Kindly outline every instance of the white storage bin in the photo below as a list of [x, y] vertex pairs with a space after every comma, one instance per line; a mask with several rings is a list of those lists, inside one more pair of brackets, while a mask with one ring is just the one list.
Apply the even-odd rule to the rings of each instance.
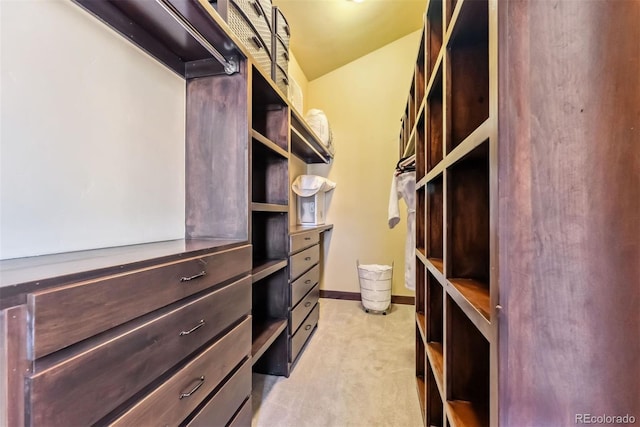
[[297, 196], [297, 225], [320, 225], [325, 224], [325, 193], [335, 188], [336, 184], [326, 178], [313, 175], [301, 175], [296, 178], [292, 184], [292, 190]]
[[325, 224], [325, 192], [321, 191], [309, 197], [305, 197], [298, 195], [297, 198], [297, 221], [298, 225], [320, 225]]
[[357, 265], [362, 304], [366, 312], [373, 311], [385, 314], [391, 303], [391, 297], [393, 266], [375, 264], [361, 265], [358, 260]]

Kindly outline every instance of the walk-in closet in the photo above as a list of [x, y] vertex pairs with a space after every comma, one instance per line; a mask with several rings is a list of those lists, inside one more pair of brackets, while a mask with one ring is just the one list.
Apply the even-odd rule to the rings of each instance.
[[161, 426], [244, 427], [534, 427], [582, 425], [635, 425], [640, 417], [640, 0], [0, 0], [0, 427]]

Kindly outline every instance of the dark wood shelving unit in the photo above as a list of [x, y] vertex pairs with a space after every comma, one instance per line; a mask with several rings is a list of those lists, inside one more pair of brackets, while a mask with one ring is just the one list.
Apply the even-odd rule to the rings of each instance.
[[426, 214], [426, 206], [425, 202], [426, 196], [426, 191], [425, 187], [417, 189], [416, 208], [416, 252], [421, 254], [422, 256], [426, 258], [426, 226], [425, 222]]
[[254, 65], [252, 69], [251, 104], [251, 150], [250, 154], [251, 168], [251, 231], [253, 250], [253, 370], [260, 373], [289, 376], [287, 328], [288, 322], [289, 290], [288, 285], [288, 247], [289, 175], [288, 170], [289, 130], [289, 107], [271, 82]]
[[425, 345], [419, 330], [416, 327], [416, 376], [418, 397], [422, 414], [424, 418], [426, 414], [427, 391], [426, 374], [427, 363], [425, 349]]
[[428, 7], [426, 13], [426, 37], [427, 53], [426, 57], [427, 61], [427, 81], [430, 79], [436, 67], [437, 60], [440, 53], [443, 42], [444, 33], [443, 18], [443, 4], [442, 0], [436, 0], [428, 2]]
[[[433, 363], [431, 363], [426, 368], [427, 373], [426, 384], [426, 398], [425, 419], [428, 426], [442, 426], [446, 425], [444, 408], [436, 380], [436, 374], [433, 369]], [[429, 354], [429, 346], [427, 346], [427, 354]]]

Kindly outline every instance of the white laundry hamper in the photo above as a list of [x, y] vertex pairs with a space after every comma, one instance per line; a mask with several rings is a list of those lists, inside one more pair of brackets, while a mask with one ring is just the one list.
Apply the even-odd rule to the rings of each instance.
[[367, 313], [372, 312], [379, 313], [386, 315], [391, 303], [391, 297], [393, 270], [393, 265], [365, 264], [361, 264], [357, 261], [358, 278], [359, 280], [362, 306]]

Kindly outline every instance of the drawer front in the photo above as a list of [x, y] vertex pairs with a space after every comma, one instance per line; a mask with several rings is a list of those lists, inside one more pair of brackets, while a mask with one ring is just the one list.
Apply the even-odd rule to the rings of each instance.
[[[263, 39], [270, 53], [271, 51], [271, 23], [272, 18], [270, 12], [268, 18], [266, 12], [263, 8], [262, 0], [228, 0], [236, 7], [229, 7], [229, 20], [240, 18], [247, 23], [249, 23], [249, 27]], [[264, 2], [268, 2], [268, 0], [264, 0]], [[234, 17], [231, 15], [237, 15]]]
[[88, 425], [94, 423], [179, 362], [237, 321], [251, 313], [251, 279], [248, 277], [177, 307], [169, 307], [158, 312], [157, 316], [149, 315], [133, 323], [131, 327], [120, 332], [120, 328], [91, 347], [80, 350], [71, 357], [36, 372], [27, 382], [30, 392], [30, 399], [33, 425], [51, 424], [53, 419], [57, 425]]
[[318, 283], [319, 279], [319, 267], [320, 266], [316, 265], [309, 271], [293, 282], [291, 284], [291, 307], [295, 307], [302, 298]]
[[287, 75], [282, 69], [279, 65], [275, 65], [275, 71], [274, 80], [277, 86], [284, 95], [286, 97], [288, 97], [289, 91], [289, 80]]
[[307, 316], [311, 310], [315, 307], [318, 301], [319, 297], [319, 285], [316, 285], [300, 302], [290, 313], [290, 320], [289, 324], [290, 328], [290, 333], [292, 334], [297, 331], [303, 321]]
[[279, 8], [275, 7], [273, 10], [273, 20], [275, 28], [275, 34], [280, 38], [287, 48], [289, 48], [290, 34], [290, 29], [286, 19]]
[[[271, 71], [271, 50], [269, 46], [271, 43], [270, 31], [266, 31], [266, 35], [258, 30], [254, 30], [248, 20], [245, 16], [245, 12], [241, 10], [241, 6], [237, 5], [231, 0], [228, 11], [228, 17], [227, 22], [234, 33], [238, 36], [239, 40], [243, 43], [252, 56], [255, 63], [259, 67], [269, 75]], [[249, 5], [248, 0], [244, 2], [245, 7], [253, 7]]]
[[304, 321], [302, 325], [290, 341], [290, 361], [292, 362], [296, 360], [302, 348], [318, 323], [319, 313], [319, 304], [317, 304], [309, 315]]
[[295, 279], [308, 270], [314, 265], [318, 263], [319, 259], [319, 245], [315, 245], [295, 255], [291, 256], [290, 263], [291, 279]]
[[142, 269], [123, 274], [105, 277], [33, 293], [28, 296], [28, 305], [33, 324], [33, 359], [38, 358], [97, 334], [232, 278], [249, 272], [251, 268], [251, 246], [248, 245], [214, 254]]
[[228, 427], [251, 427], [252, 417], [252, 398], [248, 399], [229, 424]]
[[252, 380], [251, 361], [247, 360], [242, 366], [224, 385], [216, 394], [196, 415], [187, 425], [187, 427], [200, 427], [223, 426], [227, 424], [238, 410], [251, 394]]
[[[216, 395], [213, 400], [233, 402], [232, 398], [226, 394], [237, 389], [241, 391], [242, 397], [233, 408], [218, 408], [218, 414], [224, 415], [225, 411], [230, 413], [224, 422], [217, 420], [217, 425], [225, 425], [236, 409], [249, 394], [251, 385], [250, 359], [248, 359], [251, 349], [251, 318], [249, 317], [218, 341], [211, 346], [113, 422], [112, 426], [176, 425], [183, 421], [221, 382], [243, 358], [247, 358], [243, 366]], [[233, 386], [226, 390], [227, 385]]]
[[290, 252], [293, 253], [319, 243], [319, 232], [315, 231], [308, 232], [296, 234], [290, 236]]

